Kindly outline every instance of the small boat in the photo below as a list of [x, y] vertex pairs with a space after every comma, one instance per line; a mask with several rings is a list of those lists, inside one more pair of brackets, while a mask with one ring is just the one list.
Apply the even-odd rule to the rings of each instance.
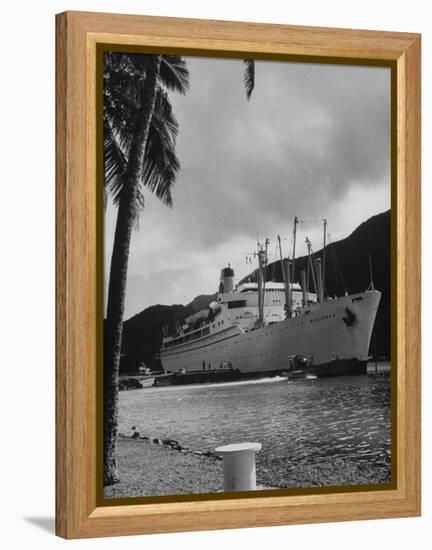
[[141, 385], [143, 388], [150, 387], [154, 385], [155, 377], [153, 376], [147, 376], [145, 377], [140, 379], [139, 381]]

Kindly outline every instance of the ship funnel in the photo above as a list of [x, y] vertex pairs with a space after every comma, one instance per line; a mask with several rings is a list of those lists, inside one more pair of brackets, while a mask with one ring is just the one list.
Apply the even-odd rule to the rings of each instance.
[[220, 293], [229, 293], [233, 292], [234, 288], [234, 271], [228, 263], [228, 267], [223, 268], [221, 271], [219, 290]]

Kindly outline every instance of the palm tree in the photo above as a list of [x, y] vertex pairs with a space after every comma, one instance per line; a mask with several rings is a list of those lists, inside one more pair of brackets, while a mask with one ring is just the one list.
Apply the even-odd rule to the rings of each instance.
[[[147, 187], [168, 206], [172, 205], [171, 191], [180, 165], [175, 153], [175, 143], [178, 129], [165, 88], [185, 94], [188, 87], [188, 73], [184, 60], [178, 56], [107, 53], [105, 57], [104, 116], [105, 194], [111, 193], [118, 210], [110, 272], [107, 311], [104, 334], [104, 486], [111, 485], [119, 481], [117, 466], [118, 407], [118, 382], [129, 250], [132, 229], [140, 209], [144, 207], [143, 185]], [[244, 79], [247, 98], [250, 99], [254, 86], [254, 61], [247, 58]]]
[[178, 56], [144, 55], [107, 53], [105, 57], [104, 90], [104, 130], [105, 190], [111, 193], [118, 208], [109, 280], [107, 308], [104, 332], [104, 486], [119, 482], [116, 454], [118, 430], [118, 381], [129, 252], [132, 229], [140, 209], [144, 206], [143, 185], [147, 187], [168, 206], [172, 204], [171, 190], [180, 165], [175, 153], [175, 143], [178, 127], [171, 108], [166, 89], [185, 93], [188, 86], [188, 73], [184, 60]]

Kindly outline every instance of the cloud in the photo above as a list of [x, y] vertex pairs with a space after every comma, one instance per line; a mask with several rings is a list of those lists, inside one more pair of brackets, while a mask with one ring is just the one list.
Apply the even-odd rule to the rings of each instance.
[[[342, 238], [355, 228], [355, 224], [390, 206], [390, 70], [385, 68], [258, 61], [256, 65], [256, 86], [250, 101], [246, 100], [243, 83], [244, 66], [241, 60], [188, 58], [191, 77], [190, 89], [185, 96], [172, 95], [171, 99], [180, 127], [177, 149], [182, 165], [175, 188], [173, 210], [167, 209], [150, 196], [140, 222], [140, 231], [134, 234], [131, 248], [127, 303], [127, 316], [157, 302], [169, 303], [192, 299], [197, 293], [214, 291], [220, 269], [228, 260], [242, 265], [245, 252], [254, 248], [257, 235], [272, 237], [279, 233], [290, 237], [294, 215], [304, 219], [329, 218], [329, 231]], [[112, 219], [117, 213], [110, 207], [106, 217]], [[318, 239], [321, 229], [310, 229]], [[107, 235], [107, 252], [113, 238]], [[107, 233], [113, 224], [107, 219]]]

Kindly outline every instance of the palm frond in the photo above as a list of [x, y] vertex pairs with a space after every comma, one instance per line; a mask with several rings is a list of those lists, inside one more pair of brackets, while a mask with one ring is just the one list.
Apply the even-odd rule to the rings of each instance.
[[139, 80], [131, 77], [126, 72], [122, 72], [123, 62], [121, 57], [116, 65], [107, 72], [104, 78], [104, 120], [109, 120], [110, 127], [115, 133], [116, 139], [119, 145], [125, 153], [129, 150], [133, 135], [133, 130], [135, 122], [135, 117], [139, 107]]
[[187, 68], [186, 61], [180, 56], [168, 55], [164, 55], [161, 60], [160, 73], [159, 77], [161, 82], [166, 88], [180, 93], [184, 95], [189, 87], [189, 72]]
[[249, 101], [254, 89], [255, 83], [255, 63], [253, 59], [245, 59], [244, 62], [246, 66], [244, 74], [244, 82], [246, 93], [247, 98]]
[[[172, 189], [177, 174], [180, 168], [180, 163], [175, 150], [176, 140], [178, 132], [178, 123], [175, 117], [167, 93], [160, 87], [157, 92], [154, 112], [150, 126], [143, 166], [143, 175], [137, 196], [137, 210], [144, 208], [144, 188], [148, 189], [158, 197], [166, 206], [172, 206]], [[121, 131], [114, 132], [107, 116], [104, 126], [104, 139], [105, 181], [107, 190], [112, 197], [114, 204], [118, 205], [124, 185], [124, 178], [130, 146], [130, 141], [121, 138]], [[133, 124], [129, 131], [133, 134]]]
[[130, 53], [128, 55], [130, 61], [137, 73], [141, 75], [145, 75], [149, 64], [150, 59], [154, 54]]
[[[112, 196], [114, 204], [118, 206], [125, 183], [124, 178], [127, 167], [127, 163], [136, 125], [137, 116], [141, 107], [140, 93], [150, 55], [112, 53], [106, 62], [104, 77], [104, 150], [105, 172], [105, 189]], [[143, 166], [143, 176], [137, 191], [136, 204], [136, 214], [144, 207], [144, 187], [154, 193], [165, 205], [172, 206], [172, 190], [180, 163], [175, 151], [175, 147], [178, 130], [178, 123], [173, 113], [167, 92], [164, 87], [185, 93], [189, 74], [183, 59], [178, 56], [162, 56], [160, 83], [158, 87], [154, 111], [150, 125]]]
[[127, 159], [133, 137], [133, 132], [135, 127], [137, 111], [122, 106], [114, 105], [107, 105], [104, 109], [104, 118], [110, 121], [111, 128], [115, 133], [117, 141]]
[[123, 178], [126, 171], [127, 163], [126, 156], [119, 143], [108, 118], [104, 118], [104, 190], [113, 196], [113, 200], [117, 205], [119, 197], [124, 185], [124, 180]]
[[176, 176], [180, 168], [180, 163], [175, 150], [176, 140], [178, 133], [178, 123], [172, 111], [171, 105], [167, 94], [162, 88], [158, 88], [154, 112], [151, 124], [151, 131], [148, 139], [143, 170], [143, 179], [142, 184], [158, 197], [162, 202], [168, 206], [172, 206], [172, 189], [175, 182]]
[[[118, 139], [108, 122], [104, 123], [104, 193], [105, 201], [108, 194], [112, 196], [114, 205], [118, 206], [125, 183], [124, 177], [127, 169], [127, 160], [126, 155], [123, 151]], [[138, 187], [136, 201], [137, 203], [136, 214], [144, 208], [144, 196], [142, 190]]]

